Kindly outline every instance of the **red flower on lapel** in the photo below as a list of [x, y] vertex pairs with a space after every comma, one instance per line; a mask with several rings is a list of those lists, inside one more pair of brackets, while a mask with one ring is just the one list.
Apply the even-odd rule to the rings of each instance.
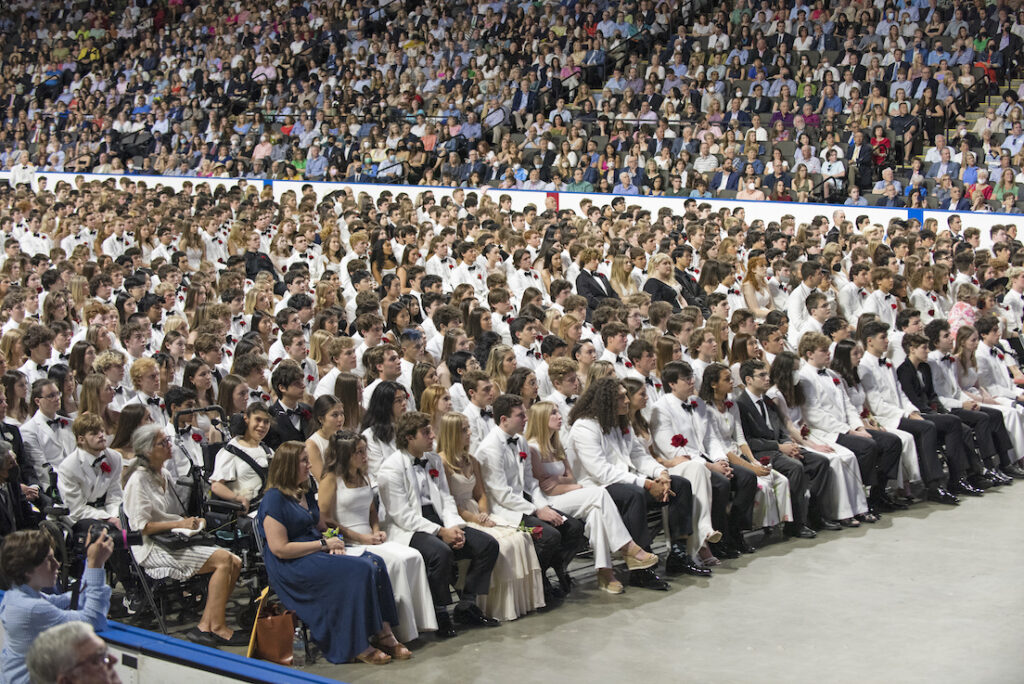
[[105, 461], [104, 461], [100, 463], [100, 468], [103, 473], [107, 473], [109, 474], [112, 470], [111, 466]]
[[935, 313], [934, 309], [929, 309], [927, 313], [928, 313], [929, 316], [934, 316], [935, 314]]
[[314, 378], [314, 376], [310, 374], [306, 378], [307, 382], [313, 382]]
[[312, 415], [310, 411], [307, 409], [302, 409], [300, 413], [300, 418], [303, 420], [307, 420], [311, 419]]
[[891, 306], [892, 309], [895, 310], [899, 307], [898, 306], [896, 303], [893, 303]]
[[625, 361], [624, 364], [626, 368], [633, 368], [633, 364], [629, 361]]
[[833, 377], [833, 382], [836, 386], [840, 385], [841, 382], [839, 378], [837, 378]]
[[519, 453], [519, 457], [521, 462], [525, 462], [528, 458], [528, 454], [524, 451], [520, 451]]
[[436, 479], [437, 479], [439, 475], [439, 471], [433, 468], [429, 470], [429, 474], [431, 478]]
[[725, 409], [730, 410], [734, 405], [733, 401], [726, 400], [724, 403]]
[[198, 443], [202, 441], [202, 435], [198, 433], [193, 433], [191, 437], [193, 441]]
[[802, 425], [800, 429], [800, 433], [802, 437], [806, 438], [809, 434], [809, 429], [806, 425]]
[[671, 442], [672, 447], [681, 447], [687, 445], [688, 441], [682, 434], [677, 434], [672, 437]]

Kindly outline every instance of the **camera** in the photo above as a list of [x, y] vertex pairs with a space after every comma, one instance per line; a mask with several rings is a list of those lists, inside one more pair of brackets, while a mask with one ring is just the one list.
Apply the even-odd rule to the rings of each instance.
[[111, 525], [97, 522], [90, 526], [86, 534], [80, 534], [76, 540], [78, 547], [84, 549], [86, 548], [86, 541], [94, 542], [101, 537], [104, 530], [107, 530], [108, 536], [113, 540], [115, 549], [123, 549], [129, 546], [140, 546], [144, 543], [142, 533], [137, 531], [125, 532]]

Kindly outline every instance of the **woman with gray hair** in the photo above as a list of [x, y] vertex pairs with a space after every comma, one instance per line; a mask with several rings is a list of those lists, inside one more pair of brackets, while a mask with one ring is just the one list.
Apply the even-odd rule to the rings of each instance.
[[139, 427], [132, 436], [132, 448], [137, 459], [127, 471], [124, 492], [124, 509], [132, 529], [143, 533], [143, 545], [131, 547], [137, 561], [150, 578], [185, 580], [197, 574], [211, 574], [205, 608], [198, 626], [188, 631], [185, 636], [198, 643], [215, 647], [247, 645], [249, 636], [243, 630], [230, 630], [225, 621], [225, 605], [238, 579], [242, 561], [237, 556], [216, 546], [192, 545], [171, 551], [153, 541], [153, 536], [176, 528], [199, 529], [201, 518], [184, 517], [185, 509], [175, 493], [172, 480], [163, 467], [172, 454], [170, 440], [161, 426], [153, 424]]
[[33, 684], [56, 684], [60, 682], [67, 684], [90, 683], [119, 684], [121, 680], [113, 667], [118, 661], [116, 656], [110, 654], [105, 643], [95, 632], [89, 622], [71, 621], [45, 630], [35, 640], [26, 658], [29, 675]]

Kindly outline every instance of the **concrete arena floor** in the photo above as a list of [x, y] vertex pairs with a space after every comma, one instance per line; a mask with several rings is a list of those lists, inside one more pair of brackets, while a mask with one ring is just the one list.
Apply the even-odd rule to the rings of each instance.
[[410, 645], [416, 657], [384, 666], [315, 664], [309, 672], [349, 682], [417, 683], [513, 682], [517, 683], [636, 682], [651, 677], [670, 682], [862, 683], [871, 681], [990, 684], [1024, 681], [1024, 650], [1020, 647], [1024, 586], [1015, 575], [1024, 564], [1024, 537], [1018, 523], [1024, 518], [1024, 480], [997, 490], [980, 499], [969, 499], [955, 509], [925, 502], [856, 530], [822, 533], [812, 541], [772, 541], [752, 555], [718, 566], [712, 579], [674, 578], [669, 593], [632, 589], [617, 597], [598, 591], [591, 572], [561, 609], [527, 616], [493, 629], [466, 630], [446, 643], [428, 636]]

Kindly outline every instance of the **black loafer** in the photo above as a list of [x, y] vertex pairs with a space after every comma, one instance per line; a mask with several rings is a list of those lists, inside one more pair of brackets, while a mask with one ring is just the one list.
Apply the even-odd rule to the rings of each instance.
[[453, 618], [455, 623], [461, 625], [491, 627], [496, 627], [501, 624], [497, 619], [486, 616], [476, 604], [470, 604], [467, 606], [456, 606], [453, 612]]
[[186, 632], [184, 636], [192, 642], [202, 645], [215, 648], [221, 645], [221, 642], [227, 641], [211, 632], [205, 632], [198, 629], [198, 627], [194, 627]]
[[742, 554], [752, 554], [756, 552], [756, 548], [748, 543], [743, 535], [741, 534], [730, 540], [730, 545]]
[[836, 531], [842, 529], [843, 525], [838, 522], [823, 518], [817, 522], [816, 527], [821, 530]]
[[666, 562], [666, 571], [672, 573], [681, 573], [699, 577], [708, 577], [712, 576], [712, 572], [710, 568], [702, 567], [693, 562], [689, 557], [683, 555], [671, 554]]
[[927, 490], [927, 500], [934, 502], [950, 505], [959, 505], [960, 501], [954, 494], [941, 487], [935, 487], [937, 488]]
[[661, 591], [667, 591], [669, 588], [669, 584], [663, 580], [655, 573], [649, 569], [644, 569], [640, 570], [635, 570], [630, 572], [629, 581], [630, 586]]
[[815, 531], [805, 525], [798, 525], [800, 526], [789, 524], [785, 532], [787, 536], [794, 538], [807, 539], [812, 539], [816, 538], [817, 534]]
[[716, 543], [709, 543], [709, 547], [713, 555], [721, 560], [724, 559], [735, 559], [740, 557], [741, 553], [730, 544], [724, 541], [721, 541]]
[[217, 645], [221, 647], [239, 647], [248, 646], [250, 639], [250, 634], [246, 634], [240, 630], [235, 630], [233, 633], [231, 638], [226, 639], [216, 634], [211, 634], [217, 642]]

